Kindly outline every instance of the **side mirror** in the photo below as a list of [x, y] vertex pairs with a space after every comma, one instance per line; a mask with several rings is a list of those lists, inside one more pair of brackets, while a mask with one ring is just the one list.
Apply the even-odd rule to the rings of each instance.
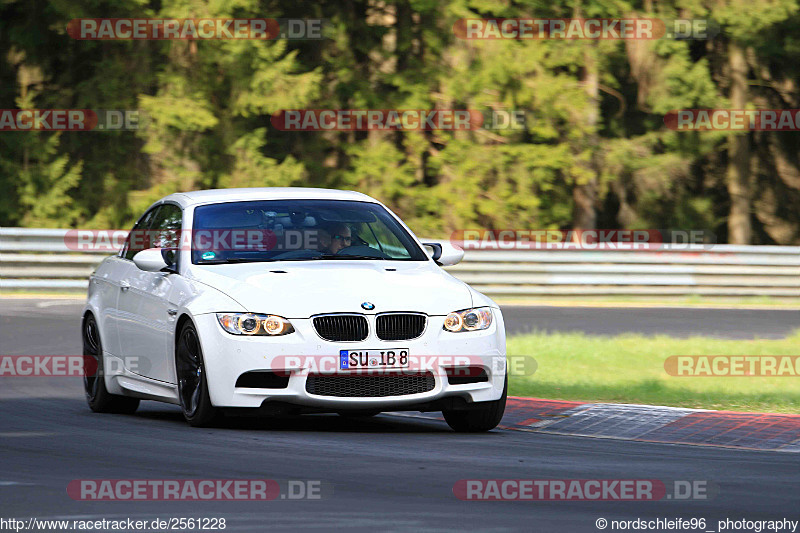
[[133, 260], [134, 264], [141, 270], [151, 272], [160, 272], [170, 267], [170, 266], [164, 256], [168, 250], [164, 250], [157, 248], [153, 248], [149, 249], [143, 250], [134, 255]]
[[453, 245], [447, 242], [427, 242], [422, 244], [426, 249], [426, 253], [440, 266], [451, 266], [460, 263], [464, 256], [464, 250]]

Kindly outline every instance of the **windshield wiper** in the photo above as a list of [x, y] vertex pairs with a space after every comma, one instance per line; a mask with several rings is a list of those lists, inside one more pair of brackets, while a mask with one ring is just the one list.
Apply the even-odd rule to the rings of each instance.
[[201, 265], [206, 264], [216, 264], [237, 263], [256, 262], [267, 261], [263, 259], [253, 258], [231, 257], [233, 258], [219, 259], [207, 260], [203, 260], [199, 263], [197, 263]]
[[197, 264], [204, 265], [208, 265], [232, 263], [265, 262], [298, 261], [329, 260], [345, 260], [349, 259], [362, 260], [386, 260], [386, 258], [373, 256], [359, 255], [348, 255], [322, 254], [317, 256], [305, 257], [283, 258], [249, 258], [235, 257], [223, 259], [204, 260]]
[[381, 257], [361, 255], [349, 255], [327, 254], [323, 254], [316, 257], [310, 258], [315, 260], [320, 259], [333, 259], [337, 260], [344, 259], [375, 260], [385, 260], [385, 258]]

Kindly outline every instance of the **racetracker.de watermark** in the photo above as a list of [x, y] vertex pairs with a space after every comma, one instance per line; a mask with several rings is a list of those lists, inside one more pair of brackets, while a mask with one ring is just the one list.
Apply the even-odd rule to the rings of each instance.
[[329, 488], [319, 480], [291, 480], [279, 481], [272, 479], [85, 479], [71, 481], [67, 487], [67, 493], [72, 500], [91, 501], [269, 501], [280, 499], [285, 500], [319, 500], [328, 495]]
[[669, 111], [664, 117], [664, 123], [670, 129], [679, 131], [800, 131], [800, 109], [682, 109]]
[[25, 131], [128, 131], [140, 129], [143, 117], [141, 112], [137, 110], [115, 110], [69, 109], [1, 109], [0, 114], [0, 131], [14, 132]]
[[123, 373], [127, 370], [138, 373], [146, 373], [150, 367], [149, 360], [133, 356], [121, 358], [113, 357], [106, 357], [102, 371], [98, 372], [98, 361], [94, 356], [86, 355], [0, 355], [0, 377], [81, 377], [86, 376], [91, 377], [104, 374], [116, 374]]
[[70, 37], [77, 40], [271, 40], [280, 39], [303, 40], [316, 40], [323, 39], [323, 30], [327, 23], [327, 19], [249, 18], [187, 18], [183, 19], [159, 18], [85, 18], [71, 20], [67, 25], [67, 32]]
[[66, 377], [81, 377], [85, 375], [94, 375], [97, 370], [97, 363], [95, 359], [89, 356], [73, 355], [0, 355], [0, 377], [51, 377], [55, 376]]
[[495, 130], [520, 130], [525, 128], [525, 112], [521, 110], [466, 110], [444, 109], [425, 110], [421, 109], [292, 109], [279, 111], [271, 117], [271, 124], [277, 129], [283, 131], [422, 131], [445, 130], [462, 131], [482, 129]]
[[83, 252], [115, 252], [121, 249], [127, 241], [130, 248], [137, 250], [152, 248], [166, 248], [176, 250], [210, 251], [217, 252], [246, 250], [247, 251], [270, 251], [316, 249], [320, 242], [320, 230], [313, 228], [301, 230], [233, 229], [220, 228], [216, 229], [170, 230], [69, 230], [65, 233], [63, 242], [67, 250]]
[[664, 369], [668, 375], [680, 377], [800, 377], [800, 356], [794, 355], [684, 355], [675, 355], [667, 358], [664, 363]]
[[716, 484], [707, 480], [677, 480], [665, 481], [653, 479], [468, 479], [456, 481], [452, 491], [458, 499], [468, 501], [606, 501], [709, 500], [719, 492]]
[[649, 251], [695, 249], [710, 249], [716, 242], [716, 235], [706, 230], [672, 230], [650, 229], [633, 230], [621, 229], [567, 230], [530, 229], [517, 228], [500, 230], [478, 229], [463, 229], [454, 231], [450, 237], [450, 243], [464, 250], [622, 250]]
[[519, 40], [628, 40], [677, 39], [693, 39], [702, 40], [712, 38], [719, 33], [719, 25], [707, 19], [612, 18], [558, 18], [550, 19], [528, 18], [465, 18], [454, 22], [453, 31], [457, 38], [468, 40], [504, 39]]
[[379, 375], [383, 374], [432, 375], [451, 380], [455, 378], [472, 378], [476, 381], [488, 381], [488, 371], [493, 375], [507, 373], [512, 376], [531, 376], [538, 370], [538, 364], [534, 357], [527, 355], [489, 356], [467, 355], [414, 355], [403, 349], [383, 350], [340, 350], [339, 355], [281, 355], [271, 358], [270, 370], [278, 376], [333, 374], [344, 376]]

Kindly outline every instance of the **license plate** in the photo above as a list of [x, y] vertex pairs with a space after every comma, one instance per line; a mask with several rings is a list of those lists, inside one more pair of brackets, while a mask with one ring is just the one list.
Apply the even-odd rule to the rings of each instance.
[[392, 349], [388, 350], [340, 350], [340, 370], [366, 369], [368, 368], [381, 369], [406, 368], [409, 366], [409, 354], [408, 349]]

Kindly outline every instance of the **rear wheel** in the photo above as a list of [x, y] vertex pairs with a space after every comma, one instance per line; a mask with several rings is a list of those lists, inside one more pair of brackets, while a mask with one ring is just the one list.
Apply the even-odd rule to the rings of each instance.
[[180, 331], [176, 350], [176, 365], [179, 399], [183, 414], [187, 422], [194, 427], [205, 427], [213, 425], [219, 421], [222, 416], [220, 410], [211, 404], [208, 387], [202, 350], [197, 332], [192, 322], [187, 322]]
[[445, 420], [451, 428], [457, 432], [484, 432], [495, 428], [500, 422], [504, 413], [507, 395], [508, 380], [506, 376], [502, 395], [500, 399], [494, 401], [484, 402], [479, 402], [469, 409], [465, 410], [444, 410], [443, 413]]
[[88, 315], [84, 321], [83, 330], [84, 386], [88, 404], [92, 411], [102, 413], [132, 414], [136, 411], [140, 403], [139, 399], [110, 394], [106, 388], [104, 377], [104, 360], [98, 325], [93, 315]]

